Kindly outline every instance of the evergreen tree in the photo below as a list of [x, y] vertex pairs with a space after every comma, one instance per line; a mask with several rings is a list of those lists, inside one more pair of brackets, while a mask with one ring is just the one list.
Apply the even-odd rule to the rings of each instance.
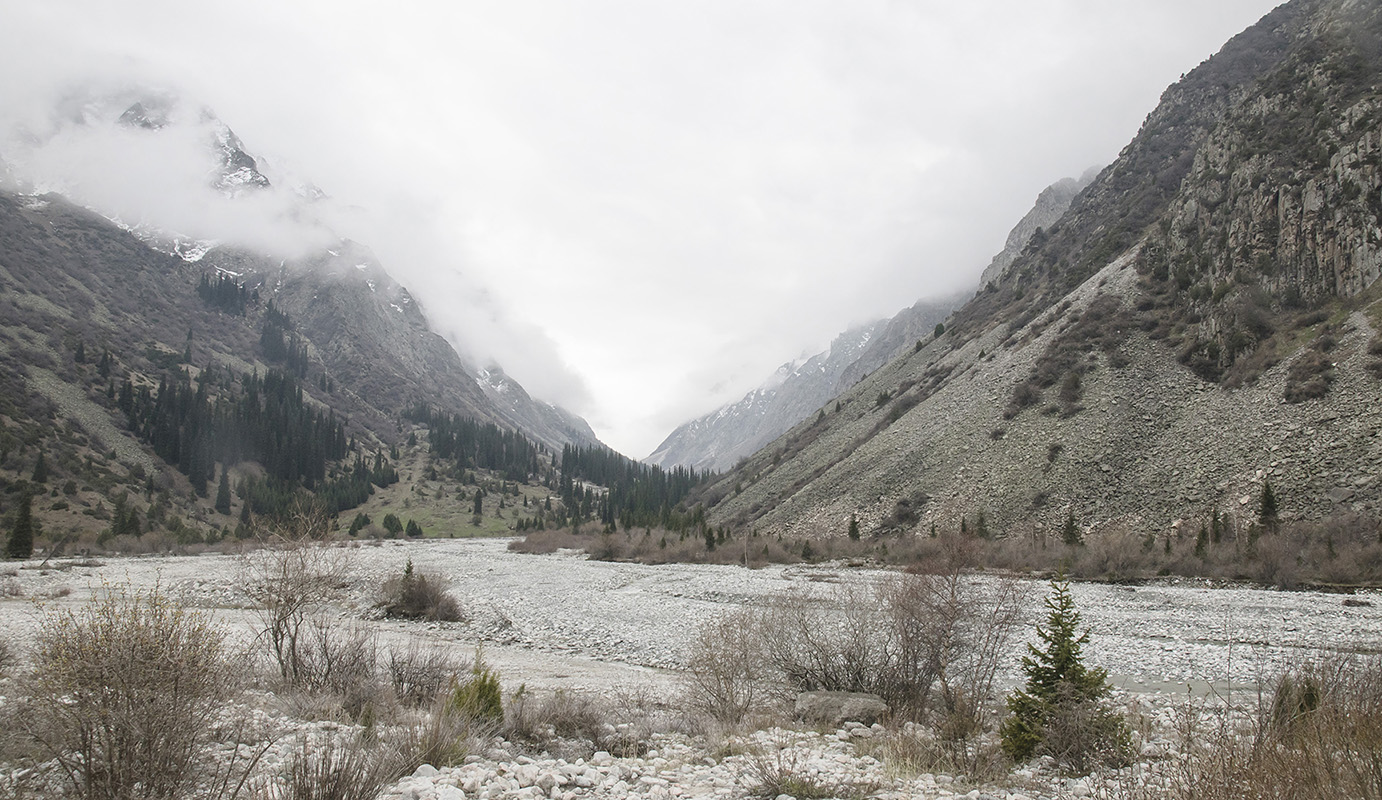
[[39, 484], [47, 483], [48, 475], [48, 470], [46, 462], [46, 456], [44, 452], [40, 450], [31, 478], [32, 482]]
[[409, 537], [416, 538], [423, 536], [423, 531], [420, 525], [413, 520], [409, 518], [405, 530], [405, 535]]
[[1083, 543], [1082, 536], [1072, 508], [1069, 512], [1062, 530], [1062, 539], [1065, 544], [1073, 546], [1079, 545]]
[[1128, 734], [1122, 718], [1101, 708], [1097, 702], [1110, 693], [1106, 670], [1099, 668], [1090, 669], [1084, 664], [1081, 649], [1089, 641], [1089, 632], [1078, 633], [1080, 618], [1066, 581], [1059, 577], [1051, 581], [1051, 594], [1044, 600], [1048, 611], [1045, 625], [1037, 627], [1037, 637], [1044, 646], [1028, 645], [1029, 654], [1022, 659], [1023, 670], [1027, 677], [1025, 688], [1010, 695], [1006, 703], [1012, 713], [999, 728], [1003, 750], [1015, 761], [1024, 761], [1040, 750], [1052, 727], [1080, 727], [1080, 739], [1089, 739], [1079, 752], [1070, 752], [1070, 742], [1061, 742], [1066, 749], [1057, 754], [1080, 764], [1090, 758], [1102, 760], [1126, 756]]
[[1264, 480], [1259, 503], [1259, 521], [1261, 525], [1270, 529], [1274, 529], [1278, 522], [1278, 502], [1269, 480]]
[[80, 364], [86, 364], [86, 355], [84, 341], [79, 340], [75, 348], [74, 359], [75, 363]]
[[482, 489], [477, 488], [474, 498], [473, 507], [473, 513], [476, 517], [482, 515], [484, 494]]
[[389, 513], [383, 518], [382, 525], [392, 536], [396, 536], [404, 530], [404, 525], [395, 514]]
[[851, 540], [858, 541], [860, 538], [860, 530], [858, 521], [856, 516], [852, 514], [850, 518], [848, 529], [848, 536]]
[[220, 478], [215, 501], [215, 509], [218, 513], [228, 515], [230, 514], [231, 503], [230, 488], [228, 480], [228, 472], [224, 465], [222, 465]]
[[26, 491], [22, 497], [8, 541], [6, 551], [7, 557], [14, 559], [27, 559], [32, 556], [34, 536], [34, 524], [32, 518], [32, 495]]

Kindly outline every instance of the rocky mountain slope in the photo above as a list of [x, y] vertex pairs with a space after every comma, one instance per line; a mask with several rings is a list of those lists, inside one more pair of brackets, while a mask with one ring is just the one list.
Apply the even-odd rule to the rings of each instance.
[[1376, 286], [1382, 236], [1382, 104], [1374, 77], [1382, 71], [1382, 8], [1344, 0], [1296, 0], [1277, 9], [1167, 90], [1133, 141], [996, 279], [953, 316], [944, 335], [880, 368], [841, 397], [841, 409], [799, 424], [704, 492], [712, 523], [794, 535], [844, 535], [853, 516], [865, 531], [955, 529], [965, 520], [1013, 535], [1048, 536], [1073, 517], [1080, 529], [1170, 533], [1223, 513], [1240, 527], [1256, 520], [1264, 484], [1271, 483], [1283, 519], [1315, 519], [1339, 513], [1382, 514], [1382, 335], [1382, 309]]

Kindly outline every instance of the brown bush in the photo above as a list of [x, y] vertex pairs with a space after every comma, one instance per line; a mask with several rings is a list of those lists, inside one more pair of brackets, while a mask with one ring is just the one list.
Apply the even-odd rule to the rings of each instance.
[[[1180, 732], [1182, 757], [1171, 764], [1168, 788], [1159, 790], [1155, 796], [1187, 800], [1332, 800], [1339, 797], [1382, 798], [1382, 668], [1378, 657], [1337, 656], [1304, 665], [1277, 678], [1271, 691], [1263, 695], [1250, 717], [1240, 722], [1228, 707], [1217, 712], [1217, 722], [1206, 728], [1196, 720], [1203, 712], [1192, 704], [1183, 711]], [[1110, 797], [1150, 798], [1145, 789], [1121, 787]]]
[[1288, 372], [1284, 394], [1286, 401], [1292, 403], [1298, 403], [1308, 399], [1316, 399], [1326, 395], [1334, 379], [1334, 370], [1333, 365], [1327, 354], [1318, 349], [1312, 349], [1306, 351], [1293, 362]]
[[903, 575], [879, 584], [841, 584], [828, 599], [797, 592], [779, 596], [763, 609], [740, 609], [705, 626], [691, 648], [686, 691], [691, 705], [723, 721], [736, 722], [796, 692], [817, 690], [873, 693], [881, 696], [897, 716], [929, 720], [945, 728], [950, 742], [964, 742], [985, 726], [995, 673], [1016, 626], [1021, 598], [1016, 582], [988, 584], [967, 579], [957, 570], [943, 575]]
[[74, 794], [86, 798], [179, 798], [191, 796], [191, 790], [205, 774], [204, 746], [210, 741], [213, 717], [235, 685], [222, 634], [207, 615], [184, 610], [156, 591], [131, 597], [115, 590], [75, 611], [49, 612], [41, 620], [34, 653], [34, 670], [30, 684], [32, 714], [28, 724], [70, 781]]

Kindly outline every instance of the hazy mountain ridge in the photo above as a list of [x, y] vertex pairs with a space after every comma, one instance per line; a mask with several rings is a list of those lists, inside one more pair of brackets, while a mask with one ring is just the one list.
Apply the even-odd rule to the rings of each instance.
[[681, 465], [703, 470], [724, 471], [807, 416], [816, 413], [838, 393], [837, 386], [846, 369], [862, 355], [875, 335], [885, 327], [886, 321], [881, 321], [850, 329], [835, 338], [828, 349], [797, 364], [784, 364], [772, 378], [743, 398], [678, 427], [645, 461], [663, 467]]
[[1382, 70], [1382, 10], [1366, 4], [1298, 0], [1277, 9], [1167, 91], [1132, 143], [1074, 201], [1064, 216], [1033, 239], [1000, 277], [956, 313], [945, 336], [891, 362], [841, 396], [841, 411], [801, 423], [706, 491], [713, 523], [796, 535], [843, 535], [853, 515], [866, 531], [951, 528], [982, 513], [993, 530], [1038, 535], [1055, 531], [1070, 514], [1085, 528], [1170, 532], [1217, 511], [1243, 524], [1253, 519], [1264, 480], [1273, 483], [1284, 517], [1310, 519], [1341, 511], [1382, 512], [1379, 330], [1382, 314], [1376, 295], [1382, 185], [1377, 76]]
[[981, 287], [1000, 278], [1026, 247], [1034, 235], [1057, 221], [1068, 209], [1074, 199], [1098, 174], [1098, 169], [1091, 169], [1079, 178], [1065, 178], [1049, 186], [1039, 194], [1033, 206], [1009, 233], [1002, 251], [996, 255], [982, 273], [979, 282]]

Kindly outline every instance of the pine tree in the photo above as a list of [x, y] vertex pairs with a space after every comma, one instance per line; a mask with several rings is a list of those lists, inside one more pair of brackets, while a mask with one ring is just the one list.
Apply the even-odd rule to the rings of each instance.
[[46, 483], [48, 476], [48, 471], [45, 453], [40, 450], [31, 478], [32, 482], [38, 484]]
[[1090, 669], [1084, 664], [1081, 649], [1089, 641], [1089, 632], [1077, 633], [1080, 619], [1066, 581], [1059, 577], [1051, 581], [1052, 593], [1044, 600], [1048, 611], [1045, 626], [1037, 626], [1037, 635], [1043, 646], [1028, 645], [1029, 654], [1022, 659], [1023, 670], [1027, 677], [1026, 687], [1011, 694], [1006, 702], [1012, 714], [1000, 727], [1003, 750], [1015, 761], [1024, 761], [1039, 751], [1053, 725], [1076, 720], [1084, 746], [1072, 751], [1070, 742], [1063, 742], [1062, 756], [1080, 763], [1090, 758], [1112, 760], [1126, 756], [1128, 733], [1121, 717], [1102, 709], [1097, 702], [1110, 693], [1106, 670], [1099, 668]]
[[230, 489], [228, 479], [228, 472], [222, 464], [220, 479], [214, 506], [216, 511], [221, 514], [230, 515], [231, 502]]
[[27, 559], [33, 555], [34, 525], [32, 518], [32, 496], [26, 492], [22, 497], [8, 541], [6, 551], [7, 557], [14, 559]]
[[474, 498], [473, 505], [473, 513], [476, 517], [482, 515], [483, 507], [483, 500], [484, 494], [482, 489], [477, 488]]
[[851, 540], [858, 541], [860, 538], [860, 530], [858, 521], [855, 515], [852, 514], [850, 518], [848, 529], [848, 536]]

